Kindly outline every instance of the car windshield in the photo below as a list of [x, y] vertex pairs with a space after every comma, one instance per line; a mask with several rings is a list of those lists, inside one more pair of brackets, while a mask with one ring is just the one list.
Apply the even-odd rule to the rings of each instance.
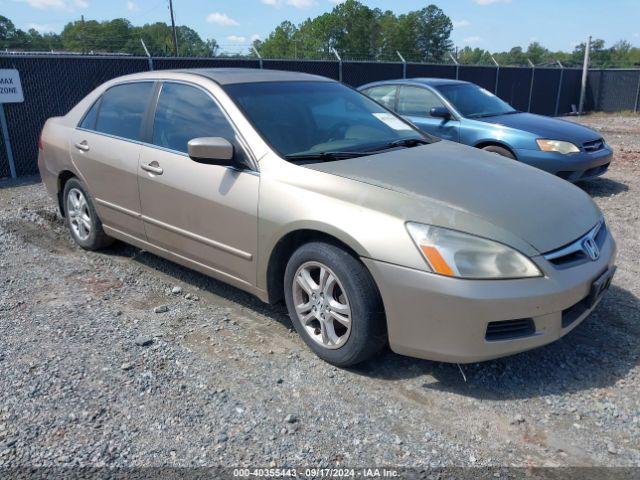
[[267, 82], [226, 85], [225, 90], [238, 105], [266, 141], [282, 156], [290, 159], [316, 156], [322, 160], [335, 160], [341, 158], [352, 158], [372, 151], [403, 146], [408, 147], [423, 143], [429, 143], [435, 139], [425, 135], [363, 94], [335, 82]]
[[444, 85], [436, 87], [439, 92], [465, 117], [476, 118], [515, 113], [516, 111], [513, 107], [488, 91], [474, 84], [454, 84], [452, 85]]

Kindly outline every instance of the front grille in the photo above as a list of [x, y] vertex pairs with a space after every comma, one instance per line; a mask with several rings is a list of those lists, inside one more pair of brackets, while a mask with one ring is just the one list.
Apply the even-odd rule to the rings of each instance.
[[583, 147], [585, 151], [589, 153], [598, 151], [603, 149], [604, 147], [604, 140], [601, 138], [599, 139], [583, 143]]
[[[567, 268], [589, 261], [589, 259], [586, 254], [582, 249], [581, 243], [584, 238], [592, 233], [593, 229], [588, 234], [573, 242], [569, 245], [548, 253], [545, 256], [549, 262], [559, 268]], [[594, 237], [594, 241], [601, 251], [606, 240], [607, 232], [606, 222], [602, 221], [597, 232]]]
[[572, 306], [562, 311], [562, 328], [566, 328], [572, 324], [589, 309], [586, 296], [585, 298]]
[[485, 338], [488, 341], [496, 341], [517, 339], [530, 336], [535, 334], [535, 324], [532, 318], [526, 318], [524, 319], [508, 320], [502, 321], [490, 322], [487, 327]]

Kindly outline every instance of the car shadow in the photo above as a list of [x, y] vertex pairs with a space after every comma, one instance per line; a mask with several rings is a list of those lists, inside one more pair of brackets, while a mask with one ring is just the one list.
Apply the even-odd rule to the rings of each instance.
[[607, 197], [628, 191], [629, 187], [625, 184], [612, 179], [600, 177], [595, 179], [577, 182], [576, 184], [592, 197]]
[[[387, 349], [373, 359], [350, 369], [353, 374], [391, 381], [425, 377], [424, 389], [454, 393], [481, 399], [499, 400], [529, 398], [611, 386], [628, 374], [640, 361], [640, 299], [626, 289], [614, 285], [590, 316], [565, 337], [549, 345], [508, 357], [479, 363], [460, 365], [417, 359], [396, 354]], [[252, 313], [270, 318], [288, 328], [293, 328], [284, 304], [269, 305], [250, 294], [207, 276], [140, 249], [119, 242], [104, 253], [129, 258], [146, 267], [161, 272], [175, 281], [192, 286], [238, 305]]]
[[421, 386], [426, 390], [437, 390], [481, 399], [496, 400], [519, 399], [558, 394], [564, 394], [588, 389], [608, 387], [625, 377], [640, 361], [640, 299], [630, 292], [614, 285], [590, 316], [571, 332], [561, 339], [549, 345], [512, 356], [480, 363], [458, 365], [414, 359], [389, 352], [352, 370], [357, 373], [387, 380], [398, 380], [423, 376], [431, 378]]
[[108, 255], [127, 257], [144, 266], [162, 273], [179, 283], [187, 284], [236, 304], [256, 314], [272, 318], [288, 328], [293, 328], [285, 306], [281, 304], [271, 305], [263, 302], [255, 296], [208, 276], [136, 247], [117, 241], [112, 247], [101, 252]]

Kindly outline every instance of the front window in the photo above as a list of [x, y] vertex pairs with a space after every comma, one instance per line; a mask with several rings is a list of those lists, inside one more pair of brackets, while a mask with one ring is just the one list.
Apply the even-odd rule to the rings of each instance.
[[390, 112], [366, 96], [338, 83], [330, 82], [266, 82], [262, 83], [236, 84], [227, 85], [225, 89], [268, 143], [282, 156], [292, 158], [296, 156], [341, 152], [362, 152], [374, 150], [396, 142], [413, 139], [425, 143], [431, 140], [408, 123]]
[[437, 86], [437, 90], [464, 116], [470, 118], [476, 118], [494, 116], [518, 112], [513, 107], [488, 91], [474, 84], [452, 84], [448, 85]]
[[444, 106], [434, 93], [425, 88], [410, 86], [403, 86], [400, 90], [397, 112], [402, 115], [413, 116], [422, 116], [420, 117], [430, 116], [431, 109]]

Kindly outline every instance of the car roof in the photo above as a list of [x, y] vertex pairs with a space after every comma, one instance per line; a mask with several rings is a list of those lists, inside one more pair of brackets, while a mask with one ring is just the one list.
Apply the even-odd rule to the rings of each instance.
[[244, 83], [273, 82], [298, 81], [322, 81], [331, 82], [335, 81], [328, 78], [310, 74], [298, 72], [265, 69], [243, 68], [204, 68], [200, 69], [187, 69], [175, 70], [176, 72], [188, 74], [193, 74], [206, 77], [221, 85], [226, 85]]
[[369, 83], [358, 87], [360, 89], [370, 88], [376, 86], [396, 84], [401, 85], [413, 85], [424, 86], [422, 85], [437, 87], [435, 86], [452, 85], [469, 84], [470, 82], [452, 79], [428, 77], [417, 77], [414, 78], [386, 80]]

